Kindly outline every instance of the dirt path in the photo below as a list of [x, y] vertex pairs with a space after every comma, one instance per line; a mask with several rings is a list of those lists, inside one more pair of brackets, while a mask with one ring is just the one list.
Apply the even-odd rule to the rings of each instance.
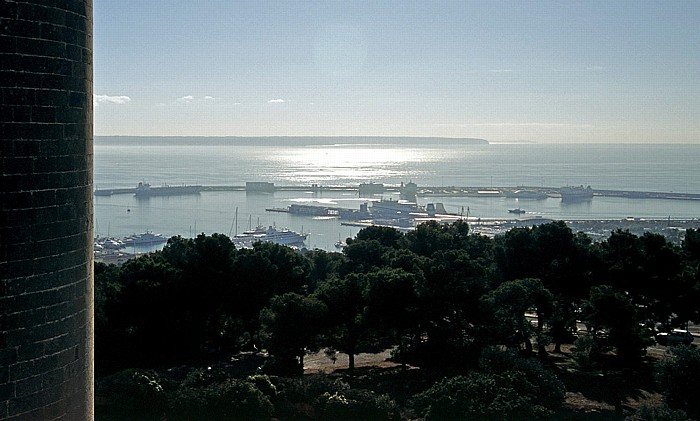
[[[349, 364], [347, 355], [342, 353], [337, 353], [335, 362], [328, 357], [323, 351], [305, 356], [304, 361], [304, 370], [305, 374], [318, 373], [318, 372], [329, 373], [339, 369], [347, 369]], [[369, 366], [392, 367], [400, 364], [389, 361], [391, 349], [387, 349], [379, 353], [362, 353], [355, 355], [355, 367]]]

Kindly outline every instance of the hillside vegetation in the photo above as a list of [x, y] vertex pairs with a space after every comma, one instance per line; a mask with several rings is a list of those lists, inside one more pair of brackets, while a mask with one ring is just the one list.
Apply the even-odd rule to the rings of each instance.
[[[468, 223], [447, 224], [425, 223], [409, 234], [382, 227], [365, 228], [339, 254], [317, 250], [300, 252], [276, 244], [258, 243], [251, 249], [236, 249], [225, 234], [200, 235], [192, 239], [172, 237], [162, 251], [132, 259], [121, 266], [95, 264], [95, 310], [98, 419], [196, 420], [207, 419], [395, 420], [404, 419], [446, 420], [621, 419], [647, 420], [699, 418], [700, 404], [687, 394], [700, 372], [700, 354], [694, 347], [679, 347], [660, 361], [646, 354], [656, 332], [700, 321], [700, 232], [690, 229], [680, 247], [667, 242], [663, 236], [615, 231], [604, 241], [595, 244], [586, 235], [573, 232], [562, 222], [512, 230], [494, 239], [469, 233]], [[302, 375], [305, 355], [325, 349], [331, 363], [337, 354], [348, 355], [348, 368], [329, 374]], [[355, 367], [354, 356], [361, 352], [376, 352], [391, 348], [394, 367], [377, 368]], [[592, 414], [584, 404], [591, 401], [602, 402]]]

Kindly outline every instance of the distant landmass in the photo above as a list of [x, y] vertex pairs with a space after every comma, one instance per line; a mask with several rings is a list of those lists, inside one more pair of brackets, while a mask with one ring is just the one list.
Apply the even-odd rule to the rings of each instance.
[[253, 140], [276, 141], [300, 141], [318, 143], [345, 141], [350, 142], [387, 142], [406, 141], [412, 143], [458, 142], [462, 144], [489, 144], [488, 140], [477, 138], [430, 137], [406, 136], [123, 136], [119, 135], [115, 136], [97, 136], [96, 134], [95, 139], [100, 140], [151, 140], [160, 141], [167, 140], [180, 141], [186, 138], [188, 141], [200, 139], [209, 141], [214, 140], [223, 140], [248, 141]]

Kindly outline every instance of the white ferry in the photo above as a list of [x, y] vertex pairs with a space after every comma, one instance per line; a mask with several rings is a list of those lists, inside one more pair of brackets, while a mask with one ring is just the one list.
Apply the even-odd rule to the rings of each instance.
[[302, 247], [308, 235], [295, 232], [285, 228], [279, 229], [273, 226], [264, 227], [259, 226], [254, 229], [246, 231], [233, 237], [232, 240], [235, 245], [239, 247], [251, 247], [253, 243], [260, 241], [265, 242], [269, 242], [292, 247]]
[[167, 238], [160, 234], [148, 231], [140, 234], [134, 234], [123, 239], [124, 246], [129, 246], [150, 245], [163, 243], [167, 242]]

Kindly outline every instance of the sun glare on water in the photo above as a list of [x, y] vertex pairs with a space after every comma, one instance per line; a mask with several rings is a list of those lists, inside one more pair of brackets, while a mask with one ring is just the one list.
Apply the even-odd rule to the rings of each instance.
[[299, 181], [312, 182], [338, 180], [369, 180], [392, 177], [404, 172], [407, 166], [413, 166], [418, 163], [433, 159], [428, 150], [416, 148], [397, 148], [362, 146], [337, 145], [333, 146], [314, 147], [296, 151], [290, 154], [281, 154], [274, 157], [279, 163], [279, 168], [283, 168], [288, 170], [287, 176]]

